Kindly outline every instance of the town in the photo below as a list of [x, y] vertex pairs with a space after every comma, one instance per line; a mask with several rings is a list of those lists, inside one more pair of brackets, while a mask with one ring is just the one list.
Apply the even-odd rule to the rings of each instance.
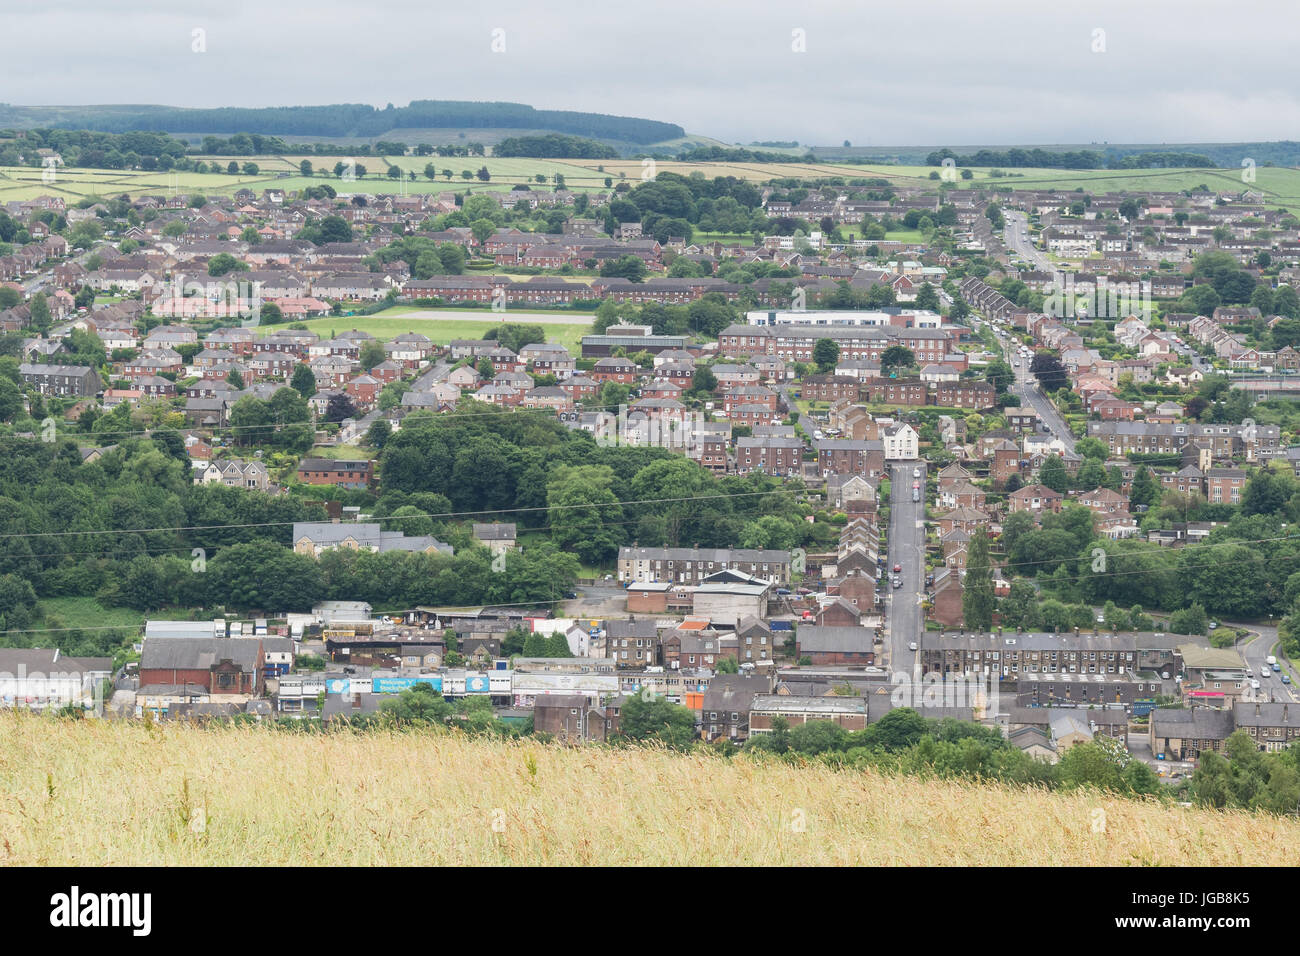
[[[1246, 750], [1281, 753], [1300, 732], [1298, 681], [1300, 503], [1300, 219], [1245, 183], [1163, 192], [1014, 188], [946, 162], [907, 186], [870, 175], [751, 179], [665, 169], [639, 180], [593, 168], [592, 186], [538, 173], [508, 185], [489, 169], [426, 192], [405, 189], [429, 152], [389, 143], [386, 178], [305, 158], [290, 165], [310, 185], [69, 197], [55, 190], [4, 203], [0, 219], [0, 478], [8, 507], [0, 535], [0, 696], [6, 706], [121, 720], [345, 723], [424, 719], [573, 745], [652, 740], [680, 748], [841, 751], [894, 727], [909, 743], [962, 726], [1045, 777], [1141, 793], [1207, 794]], [[13, 133], [8, 148], [24, 167], [66, 177], [91, 151], [75, 139]], [[1296, 811], [1295, 774], [1268, 776], [1242, 806]]]

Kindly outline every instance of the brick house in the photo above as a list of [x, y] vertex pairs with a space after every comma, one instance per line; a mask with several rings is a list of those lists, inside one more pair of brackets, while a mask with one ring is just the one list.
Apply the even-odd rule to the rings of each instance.
[[304, 458], [299, 464], [296, 475], [298, 481], [305, 484], [322, 485], [333, 485], [338, 487], [362, 490], [368, 489], [374, 482], [374, 462], [367, 460], [333, 460], [317, 458]]

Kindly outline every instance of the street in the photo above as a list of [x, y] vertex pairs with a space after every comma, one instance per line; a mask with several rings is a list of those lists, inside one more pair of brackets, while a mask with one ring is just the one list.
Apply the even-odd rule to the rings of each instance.
[[1032, 359], [1021, 356], [1017, 350], [1022, 343], [1008, 335], [1002, 342], [1006, 362], [1012, 366], [1016, 382], [1013, 393], [1020, 397], [1022, 406], [1033, 408], [1038, 414], [1043, 424], [1070, 452], [1074, 451], [1076, 440], [1065, 421], [1054, 405], [1041, 390], [1037, 382], [1029, 372], [1029, 366]]
[[[1221, 622], [1221, 627], [1228, 626], [1255, 631], [1259, 636], [1238, 643], [1237, 648], [1243, 656], [1253, 679], [1259, 680], [1261, 686], [1258, 692], [1260, 699], [1286, 703], [1300, 701], [1296, 694], [1296, 681], [1300, 681], [1300, 676], [1285, 658], [1276, 656], [1281, 668], [1281, 672], [1273, 672], [1271, 666], [1266, 663], [1266, 657], [1275, 653], [1274, 649], [1278, 642], [1277, 628], [1261, 625], [1234, 625]], [[1288, 686], [1281, 681], [1282, 673], [1288, 673], [1293, 683]], [[1260, 676], [1267, 671], [1268, 677]]]
[[[1029, 360], [1012, 354], [1010, 360], [1017, 378], [1015, 393], [1021, 398], [1022, 406], [1031, 407], [1037, 412], [1044, 426], [1050, 431], [1054, 438], [1059, 439], [1068, 451], [1073, 452], [1075, 447], [1075, 439], [1067, 424], [1054, 405], [1042, 391], [1037, 382], [1028, 371]], [[1016, 361], [1020, 363], [1019, 367], [1014, 366]], [[1007, 345], [1009, 353], [1012, 346]]]
[[1034, 246], [1028, 235], [1028, 218], [1026, 213], [1004, 209], [1003, 214], [1005, 222], [1004, 231], [1004, 242], [1008, 251], [1031, 263], [1036, 270], [1046, 272], [1056, 272], [1056, 268], [1048, 257]]
[[[926, 467], [923, 461], [895, 464], [891, 470], [891, 507], [888, 536], [887, 574], [882, 578], [888, 590], [888, 667], [894, 671], [912, 674], [919, 663], [919, 654], [908, 649], [909, 642], [919, 642], [924, 626], [921, 605], [925, 587], [924, 532]], [[894, 589], [890, 581], [895, 574], [892, 570], [895, 564], [901, 565], [902, 588]], [[912, 481], [919, 482], [922, 500], [917, 503], [912, 500]], [[913, 468], [920, 469], [920, 478], [913, 478]]]

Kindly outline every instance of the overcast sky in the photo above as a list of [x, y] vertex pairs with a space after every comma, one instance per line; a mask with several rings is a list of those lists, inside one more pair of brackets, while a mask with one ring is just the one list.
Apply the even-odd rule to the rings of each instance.
[[[850, 140], [855, 146], [1240, 141], [1300, 138], [1299, 16], [1280, 0], [1239, 0], [1228, 7], [1199, 0], [1137, 0], [1087, 3], [812, 0], [808, 2], [643, 0], [599, 4], [562, 0], [450, 4], [411, 0], [313, 0], [308, 4], [196, 0], [66, 0], [55, 3], [0, 0], [0, 100], [15, 104], [151, 103], [184, 106], [304, 105], [343, 102], [404, 105], [412, 99], [507, 100], [545, 108], [606, 112], [676, 122], [688, 131], [735, 142], [792, 139], [818, 146]], [[205, 30], [206, 52], [193, 52], [195, 29]], [[504, 30], [504, 52], [493, 52], [493, 30]]]

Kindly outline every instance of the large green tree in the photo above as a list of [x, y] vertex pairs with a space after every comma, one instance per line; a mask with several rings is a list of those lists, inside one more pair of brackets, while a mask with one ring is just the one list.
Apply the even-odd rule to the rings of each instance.
[[991, 560], [989, 536], [984, 528], [978, 528], [968, 543], [966, 566], [962, 595], [964, 626], [969, 629], [986, 630], [991, 629], [996, 602], [993, 587], [993, 572]]

